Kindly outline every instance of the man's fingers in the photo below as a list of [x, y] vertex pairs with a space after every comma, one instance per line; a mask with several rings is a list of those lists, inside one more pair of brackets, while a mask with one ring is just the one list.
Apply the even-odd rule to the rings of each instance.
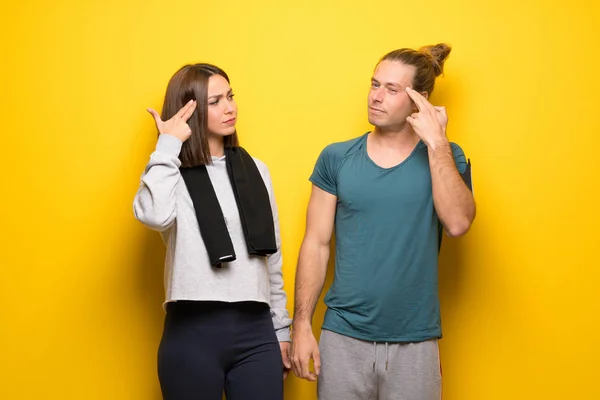
[[447, 115], [446, 110], [447, 109], [443, 106], [434, 106], [435, 110], [439, 112], [440, 113], [445, 116]]
[[303, 360], [302, 358], [300, 361], [300, 377], [306, 379], [311, 380], [310, 377], [309, 363], [309, 359]]
[[[320, 370], [320, 355], [318, 346], [314, 345], [304, 346], [300, 348], [292, 344], [290, 351], [291, 357], [289, 357], [289, 364], [291, 364], [292, 372], [298, 377], [310, 381], [315, 381]], [[311, 365], [310, 364], [311, 359], [313, 359], [316, 372], [316, 374], [310, 370]], [[285, 356], [284, 359], [283, 357], [285, 366]]]
[[299, 361], [298, 357], [294, 355], [294, 352], [292, 352], [292, 360], [291, 358], [292, 369], [293, 373], [297, 376], [300, 377], [300, 372]]
[[320, 353], [318, 349], [314, 352], [313, 357], [313, 361], [314, 365], [315, 373], [317, 376], [320, 375], [321, 363], [320, 357]]
[[299, 371], [296, 375], [301, 378], [310, 381], [315, 381], [316, 379], [316, 375], [311, 371], [310, 370], [310, 357], [306, 359], [299, 358], [298, 363], [298, 367]]
[[426, 110], [433, 110], [433, 107], [429, 101], [422, 95], [418, 92], [409, 87], [406, 88], [407, 93], [411, 99], [412, 99], [419, 110], [419, 111]]
[[423, 101], [424, 100], [425, 100], [422, 95], [411, 88], [410, 87], [406, 87], [406, 91], [409, 96], [414, 102], [418, 109], [421, 110], [423, 109], [425, 105]]

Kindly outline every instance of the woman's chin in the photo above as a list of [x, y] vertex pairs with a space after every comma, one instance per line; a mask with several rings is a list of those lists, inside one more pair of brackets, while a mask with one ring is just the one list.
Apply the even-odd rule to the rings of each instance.
[[210, 132], [210, 134], [208, 135], [218, 138], [224, 138], [228, 136], [230, 136], [236, 133], [236, 131], [235, 127], [232, 129], [227, 129], [221, 130], [217, 132]]

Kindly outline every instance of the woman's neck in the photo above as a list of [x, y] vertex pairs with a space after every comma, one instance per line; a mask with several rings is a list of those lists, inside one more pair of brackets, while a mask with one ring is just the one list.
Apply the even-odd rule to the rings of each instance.
[[224, 139], [221, 137], [209, 137], [208, 140], [209, 148], [211, 156], [216, 157], [222, 157], [224, 154]]

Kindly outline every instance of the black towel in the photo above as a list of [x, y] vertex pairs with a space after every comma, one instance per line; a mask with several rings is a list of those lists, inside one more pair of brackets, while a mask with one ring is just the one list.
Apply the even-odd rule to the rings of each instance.
[[[236, 201], [249, 254], [263, 256], [277, 252], [272, 210], [267, 189], [256, 165], [251, 156], [242, 147], [230, 147], [225, 149], [226, 167]], [[216, 267], [220, 267], [221, 263], [234, 261], [236, 257], [232, 242], [227, 229], [222, 211], [205, 165], [189, 168], [180, 168], [181, 173], [193, 203], [202, 238], [207, 250], [211, 264]]]

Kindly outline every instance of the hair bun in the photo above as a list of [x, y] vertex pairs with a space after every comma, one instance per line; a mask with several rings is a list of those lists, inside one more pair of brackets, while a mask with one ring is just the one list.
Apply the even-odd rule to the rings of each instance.
[[443, 43], [433, 45], [420, 47], [419, 51], [424, 54], [431, 58], [433, 63], [434, 69], [436, 76], [442, 75], [444, 64], [450, 53], [452, 49], [450, 45]]

